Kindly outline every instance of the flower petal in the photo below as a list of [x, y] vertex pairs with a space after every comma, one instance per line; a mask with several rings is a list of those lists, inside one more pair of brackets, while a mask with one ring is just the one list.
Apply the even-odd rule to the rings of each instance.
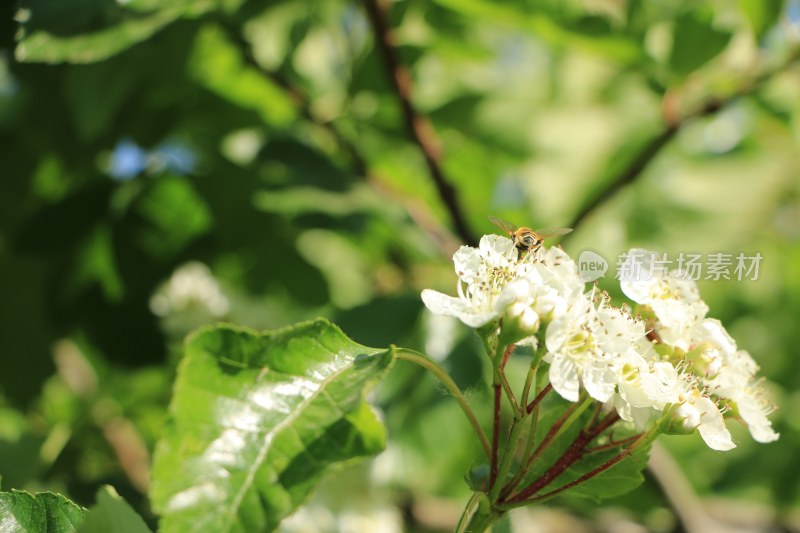
[[741, 417], [747, 425], [752, 436], [757, 442], [766, 443], [774, 441], [779, 438], [779, 434], [773, 430], [772, 426], [757, 397], [750, 394], [742, 394], [736, 400], [736, 407]]
[[439, 314], [456, 317], [469, 327], [476, 328], [483, 326], [493, 319], [496, 315], [492, 313], [482, 313], [476, 312], [461, 300], [430, 289], [426, 289], [422, 291], [421, 298], [428, 309], [435, 314]]
[[582, 379], [584, 386], [591, 397], [601, 402], [605, 402], [609, 400], [614, 392], [616, 384], [616, 375], [608, 362], [601, 360], [597, 360], [583, 367], [583, 372]]
[[694, 404], [701, 414], [701, 421], [697, 429], [705, 442], [711, 449], [722, 451], [726, 451], [736, 447], [726, 426], [723, 417], [715, 403], [710, 399], [706, 397], [699, 397], [694, 400]]
[[579, 397], [579, 378], [576, 364], [568, 357], [558, 354], [554, 354], [549, 373], [550, 381], [553, 387], [564, 399], [574, 402], [578, 401]]

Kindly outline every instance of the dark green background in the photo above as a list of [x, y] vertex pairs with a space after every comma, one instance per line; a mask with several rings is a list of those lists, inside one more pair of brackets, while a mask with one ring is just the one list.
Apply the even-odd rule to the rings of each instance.
[[[88, 506], [100, 484], [110, 483], [152, 522], [141, 479], [120, 467], [120, 459], [151, 450], [162, 428], [181, 339], [192, 327], [218, 319], [268, 329], [321, 315], [329, 317], [357, 342], [373, 346], [406, 345], [436, 355], [478, 404], [485, 404], [484, 365], [475, 338], [464, 328], [426, 316], [418, 296], [422, 287], [455, 293], [450, 255], [465, 236], [451, 232], [452, 220], [431, 179], [419, 147], [412, 141], [361, 3], [342, 1], [153, 0], [56, 2], [29, 0], [3, 7], [0, 77], [0, 468], [3, 489], [56, 490]], [[724, 455], [706, 449], [699, 438], [663, 439], [701, 496], [765, 510], [765, 522], [787, 523], [798, 498], [800, 430], [796, 325], [800, 312], [800, 181], [798, 175], [800, 124], [800, 71], [790, 60], [800, 38], [798, 3], [755, 0], [724, 2], [408, 0], [391, 3], [390, 20], [399, 57], [412, 74], [414, 107], [432, 122], [442, 149], [441, 166], [474, 235], [496, 231], [486, 218], [490, 214], [535, 227], [576, 225], [564, 248], [575, 256], [590, 248], [611, 261], [633, 244], [668, 252], [763, 254], [758, 281], [702, 281], [699, 287], [711, 310], [759, 363], [779, 412], [772, 416], [782, 440], [769, 445], [755, 445], [742, 427], [734, 428], [738, 449]], [[468, 490], [462, 476], [481, 452], [456, 407], [423, 371], [399, 364], [376, 394], [390, 428], [391, 448], [373, 464], [354, 468], [321, 493], [322, 507], [386, 511], [419, 529], [417, 503], [460, 507]], [[149, 302], [177, 269], [191, 260], [208, 265], [230, 305], [219, 317], [197, 302], [162, 318], [153, 313]], [[612, 503], [653, 529], [669, 531], [673, 522], [658, 486], [649, 478], [644, 489]], [[143, 166], [124, 176], [110, 170], [123, 145], [140, 147]], [[598, 513], [593, 504], [562, 502], [581, 515]], [[188, 160], [170, 159], [175, 150], [190, 154]], [[613, 280], [599, 284], [619, 297]]]

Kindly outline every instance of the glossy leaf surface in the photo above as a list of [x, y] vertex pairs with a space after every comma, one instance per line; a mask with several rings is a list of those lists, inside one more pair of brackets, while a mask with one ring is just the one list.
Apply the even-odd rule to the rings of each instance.
[[302, 503], [326, 471], [335, 463], [380, 452], [384, 448], [387, 433], [364, 398], [366, 391], [388, 370], [394, 359], [393, 352], [364, 347], [351, 341], [339, 329], [323, 319], [264, 334], [230, 326], [219, 326], [202, 330], [189, 339], [176, 383], [171, 408], [172, 422], [156, 451], [152, 500], [157, 511], [162, 515], [161, 527], [165, 532], [197, 530], [222, 532], [271, 530]]
[[39, 533], [49, 532], [68, 533], [75, 532], [84, 519], [85, 510], [63, 496], [48, 492], [39, 493], [34, 495], [23, 491], [11, 490], [13, 491], [0, 493], [0, 531], [12, 533], [20, 533], [24, 532]]

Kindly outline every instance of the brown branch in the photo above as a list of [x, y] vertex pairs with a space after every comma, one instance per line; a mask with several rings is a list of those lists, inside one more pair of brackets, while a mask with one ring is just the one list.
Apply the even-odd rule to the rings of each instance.
[[636, 180], [664, 147], [679, 132], [679, 127], [669, 126], [649, 142], [644, 147], [618, 176], [611, 181], [596, 195], [592, 197], [585, 203], [574, 217], [568, 226], [576, 229], [583, 221], [588, 216], [617, 193], [621, 189]]
[[353, 170], [357, 175], [366, 176], [368, 171], [366, 160], [358, 150], [337, 127], [333, 122], [324, 120], [315, 113], [310, 104], [310, 97], [300, 88], [293, 85], [279, 73], [262, 67], [256, 58], [251, 44], [242, 34], [241, 29], [230, 23], [224, 22], [221, 24], [228, 37], [240, 51], [246, 64], [257, 71], [263, 76], [285, 91], [295, 105], [303, 118], [327, 131], [345, 151], [352, 162]]
[[[650, 140], [620, 173], [608, 182], [602, 190], [588, 199], [575, 215], [569, 227], [576, 228], [593, 212], [613, 197], [622, 189], [637, 179], [684, 126], [693, 120], [715, 114], [741, 98], [755, 92], [775, 75], [789, 67], [800, 58], [800, 48], [788, 55], [787, 59], [772, 69], [766, 70], [750, 82], [746, 83], [736, 92], [725, 97], [711, 98], [698, 107], [682, 115], [676, 109], [674, 94], [668, 91], [663, 98], [663, 112], [665, 123], [663, 130]], [[562, 241], [570, 238], [566, 236]]]
[[602, 473], [620, 462], [632, 454], [635, 448], [641, 443], [642, 435], [629, 446], [621, 450], [613, 457], [604, 463], [574, 480], [558, 488], [530, 499], [524, 503], [533, 503], [548, 499], [554, 496], [580, 484]]
[[538, 394], [526, 407], [526, 411], [528, 414], [532, 413], [535, 408], [539, 405], [544, 398], [552, 389], [552, 384], [548, 383]]
[[441, 164], [441, 146], [430, 120], [418, 112], [412, 104], [412, 80], [410, 74], [401, 61], [393, 42], [393, 34], [387, 23], [387, 7], [379, 0], [363, 0], [364, 7], [373, 29], [375, 43], [388, 71], [390, 83], [399, 103], [408, 132], [423, 154], [428, 170], [440, 197], [450, 214], [456, 232], [466, 244], [476, 245], [477, 241], [467, 222], [457, 198], [457, 192], [444, 175]]
[[445, 257], [451, 255], [461, 243], [436, 218], [425, 203], [404, 193], [370, 170], [367, 159], [353, 142], [331, 121], [323, 119], [314, 112], [309, 96], [300, 88], [292, 83], [279, 73], [263, 67], [254, 56], [251, 43], [242, 36], [241, 28], [224, 19], [219, 25], [225, 30], [227, 36], [239, 50], [246, 64], [280, 88], [288, 95], [303, 118], [312, 124], [325, 130], [341, 148], [350, 160], [350, 171], [365, 179], [381, 194], [401, 204], [411, 219], [430, 236]]
[[494, 486], [498, 472], [498, 456], [500, 436], [501, 412], [501, 385], [498, 383], [493, 385], [493, 397], [494, 401], [493, 408], [493, 427], [490, 466], [490, 486]]
[[[582, 430], [560, 458], [538, 478], [519, 492], [503, 502], [513, 505], [525, 501], [551, 483], [570, 467], [583, 457], [587, 447], [592, 441], [617, 421], [619, 417], [615, 411], [607, 416], [596, 426], [590, 430]], [[606, 466], [601, 464], [602, 470], [593, 471], [588, 474], [596, 475], [608, 468], [623, 458], [624, 454]], [[555, 434], [552, 427], [546, 438], [552, 438]], [[529, 461], [526, 467], [533, 461]], [[558, 425], [558, 421], [554, 426]]]

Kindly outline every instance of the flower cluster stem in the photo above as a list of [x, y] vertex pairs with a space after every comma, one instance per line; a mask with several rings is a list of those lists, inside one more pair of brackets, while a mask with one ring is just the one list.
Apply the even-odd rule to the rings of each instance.
[[416, 351], [404, 348], [395, 348], [396, 357], [401, 360], [404, 360], [420, 366], [428, 370], [436, 376], [442, 384], [454, 397], [462, 409], [474, 430], [488, 459], [491, 457], [492, 453], [488, 439], [481, 425], [463, 393], [458, 386], [444, 369], [432, 360], [424, 355]]

